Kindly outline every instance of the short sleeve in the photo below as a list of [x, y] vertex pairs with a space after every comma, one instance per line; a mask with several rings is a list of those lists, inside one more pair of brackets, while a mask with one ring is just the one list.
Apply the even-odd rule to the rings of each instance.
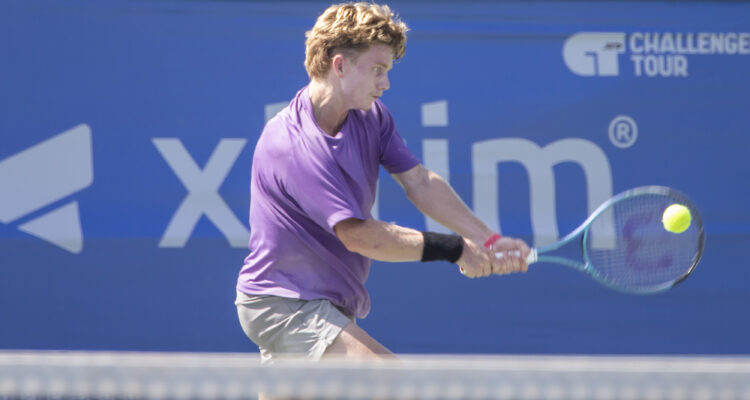
[[419, 161], [407, 147], [406, 143], [396, 129], [393, 119], [390, 113], [383, 103], [378, 100], [374, 104], [373, 108], [379, 121], [381, 137], [380, 144], [380, 164], [390, 173], [400, 173], [408, 170], [419, 164]]

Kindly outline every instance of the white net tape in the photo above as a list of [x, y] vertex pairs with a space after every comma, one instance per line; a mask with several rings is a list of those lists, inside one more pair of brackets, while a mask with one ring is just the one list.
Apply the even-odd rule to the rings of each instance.
[[261, 366], [255, 354], [71, 352], [36, 352], [0, 351], [0, 399], [254, 399], [259, 391], [276, 398], [329, 399], [706, 399], [750, 399], [750, 359], [735, 357], [714, 358], [702, 357], [598, 357], [540, 356], [401, 356], [398, 360], [377, 362], [334, 360], [315, 363], [291, 359], [271, 366]]

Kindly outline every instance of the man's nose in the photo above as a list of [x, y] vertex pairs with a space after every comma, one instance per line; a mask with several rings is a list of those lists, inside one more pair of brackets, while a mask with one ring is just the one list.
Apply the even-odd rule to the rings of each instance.
[[386, 77], [380, 80], [377, 85], [378, 90], [384, 91], [389, 89], [390, 85], [388, 77], [386, 75]]

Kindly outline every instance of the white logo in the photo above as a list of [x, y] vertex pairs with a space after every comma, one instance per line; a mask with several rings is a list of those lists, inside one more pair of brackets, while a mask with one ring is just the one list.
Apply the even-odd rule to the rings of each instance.
[[[91, 139], [91, 130], [87, 125], [82, 124], [5, 159], [0, 162], [0, 222], [7, 224], [32, 213], [91, 185], [93, 181], [93, 163]], [[80, 253], [83, 248], [83, 238], [77, 201], [73, 200], [62, 206], [56, 208], [19, 225], [19, 229], [72, 253]]]
[[615, 76], [619, 75], [618, 55], [625, 52], [625, 33], [619, 32], [586, 32], [572, 35], [565, 42], [563, 48], [563, 59], [568, 68], [575, 73], [582, 76]]
[[247, 247], [249, 230], [242, 224], [219, 194], [218, 191], [246, 143], [246, 139], [222, 139], [201, 171], [178, 138], [153, 138], [153, 143], [188, 191], [187, 195], [173, 216], [160, 242], [159, 247], [184, 247], [202, 215], [206, 216], [220, 230], [232, 247]]
[[610, 123], [608, 133], [611, 143], [615, 146], [623, 149], [631, 147], [636, 141], [638, 134], [638, 130], [636, 122], [630, 117], [625, 115], [621, 115], [614, 118]]
[[619, 76], [619, 55], [627, 51], [633, 66], [633, 76], [638, 77], [660, 78], [677, 77], [689, 77], [688, 64], [688, 56], [717, 55], [737, 56], [750, 55], [750, 33], [746, 32], [632, 32], [627, 35], [622, 32], [581, 32], [570, 36], [563, 45], [563, 58], [566, 65], [573, 73], [583, 76]]

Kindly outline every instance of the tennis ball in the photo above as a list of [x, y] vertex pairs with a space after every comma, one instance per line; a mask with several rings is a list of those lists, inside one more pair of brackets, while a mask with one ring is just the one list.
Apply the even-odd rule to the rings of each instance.
[[670, 232], [679, 234], [687, 230], [691, 223], [691, 214], [688, 208], [679, 204], [672, 204], [666, 208], [663, 214], [662, 221], [665, 229]]

